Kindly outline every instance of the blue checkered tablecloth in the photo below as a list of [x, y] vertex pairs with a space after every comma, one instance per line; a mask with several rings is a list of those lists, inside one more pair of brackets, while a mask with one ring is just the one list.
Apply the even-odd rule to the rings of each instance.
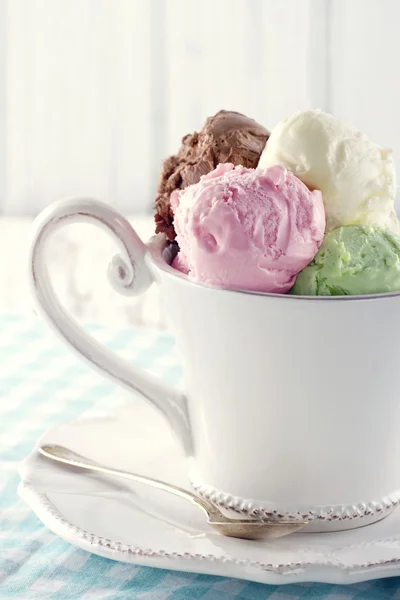
[[[121, 399], [116, 387], [79, 362], [36, 318], [0, 317], [0, 600], [16, 599], [83, 600], [87, 599], [132, 600], [227, 600], [231, 599], [254, 600], [313, 599], [317, 600], [380, 599], [400, 599], [400, 578], [392, 578], [346, 586], [322, 584], [301, 584], [276, 587], [232, 579], [163, 570], [118, 563], [87, 553], [68, 544], [51, 533], [17, 496], [18, 477], [17, 470], [19, 462], [28, 454], [38, 437], [56, 423], [73, 419], [84, 413], [107, 414]], [[144, 330], [113, 330], [92, 326], [93, 335], [108, 346], [173, 383], [180, 377], [179, 365], [171, 358], [172, 340], [167, 336]]]

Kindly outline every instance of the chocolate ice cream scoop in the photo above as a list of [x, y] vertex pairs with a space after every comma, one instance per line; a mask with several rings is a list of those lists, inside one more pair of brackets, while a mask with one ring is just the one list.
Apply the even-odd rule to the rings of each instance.
[[158, 188], [158, 196], [155, 203], [155, 210], [156, 233], [163, 232], [172, 242], [175, 238], [175, 231], [173, 223], [173, 215], [170, 204], [170, 196], [173, 191], [184, 188], [199, 181], [200, 177], [215, 169], [219, 163], [231, 163], [249, 168], [255, 168], [258, 164], [260, 156], [269, 137], [269, 132], [255, 121], [238, 112], [221, 110], [215, 115], [207, 119], [203, 128], [200, 132], [186, 135], [182, 140], [182, 145], [178, 153], [166, 159], [163, 163]]

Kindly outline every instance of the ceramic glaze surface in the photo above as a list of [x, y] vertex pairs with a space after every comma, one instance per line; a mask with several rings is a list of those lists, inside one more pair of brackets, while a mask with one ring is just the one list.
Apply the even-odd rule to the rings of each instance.
[[[400, 493], [400, 439], [397, 432], [400, 419], [398, 358], [400, 351], [400, 295], [354, 298], [305, 298], [235, 292], [193, 284], [167, 266], [162, 257], [162, 237], [145, 247], [127, 222], [116, 211], [93, 200], [78, 200], [57, 203], [39, 218], [32, 246], [31, 269], [34, 294], [42, 315], [81, 355], [128, 388], [140, 393], [162, 411], [179, 438], [190, 461], [191, 476], [197, 488], [240, 510], [302, 515], [306, 514], [315, 520], [317, 529], [347, 528], [380, 519], [398, 504]], [[124, 253], [124, 258], [114, 258], [111, 267], [113, 285], [125, 293], [140, 293], [155, 280], [175, 329], [184, 364], [186, 394], [168, 387], [101, 348], [69, 318], [57, 302], [45, 269], [44, 242], [58, 224], [78, 219], [91, 220], [116, 236]]]
[[[222, 537], [206, 524], [201, 513], [186, 502], [149, 487], [105, 476], [99, 476], [53, 463], [43, 458], [34, 450], [21, 467], [20, 494], [42, 521], [53, 531], [71, 544], [105, 557], [124, 562], [193, 572], [236, 577], [269, 584], [298, 583], [304, 581], [319, 581], [333, 583], [351, 583], [376, 578], [400, 575], [400, 509], [375, 525], [354, 530], [327, 534], [297, 533], [280, 539], [255, 542]], [[110, 418], [83, 419], [57, 426], [45, 434], [38, 443], [60, 443], [106, 464], [155, 477], [162, 477], [174, 484], [189, 487], [185, 458], [161, 419], [137, 397], [132, 397], [132, 404], [120, 409]], [[153, 445], [147, 433], [152, 426], [158, 443]], [[118, 445], [108, 442], [118, 438]]]

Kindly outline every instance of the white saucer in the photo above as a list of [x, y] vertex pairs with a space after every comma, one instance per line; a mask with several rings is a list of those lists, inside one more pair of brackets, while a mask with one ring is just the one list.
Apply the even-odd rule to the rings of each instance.
[[[210, 529], [199, 510], [179, 499], [142, 485], [96, 475], [52, 463], [34, 452], [22, 464], [19, 492], [42, 522], [58, 535], [72, 544], [96, 554], [120, 561], [162, 568], [234, 577], [271, 584], [307, 582], [352, 583], [370, 579], [400, 575], [400, 509], [396, 510], [387, 518], [376, 524], [354, 530], [335, 533], [315, 534], [300, 533], [268, 542], [254, 542], [221, 537]], [[63, 444], [85, 455], [114, 466], [157, 477], [190, 488], [183, 458], [160, 417], [139, 401], [135, 402], [112, 417], [85, 419], [58, 426], [43, 436], [41, 442]]]

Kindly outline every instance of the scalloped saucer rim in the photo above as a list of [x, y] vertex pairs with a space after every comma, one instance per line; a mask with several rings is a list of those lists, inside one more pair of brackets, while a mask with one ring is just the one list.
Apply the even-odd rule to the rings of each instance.
[[[36, 447], [21, 465], [19, 493], [37, 516], [51, 531], [70, 543], [95, 554], [119, 561], [168, 569], [240, 578], [268, 584], [298, 583], [303, 582], [349, 583], [400, 575], [400, 511], [396, 510], [384, 520], [362, 528], [334, 533], [298, 534], [267, 542], [252, 542], [223, 538], [210, 531], [201, 514], [165, 494], [141, 486], [81, 472], [51, 463], [37, 454]], [[47, 442], [68, 444], [78, 451], [103, 461], [112, 454], [109, 464], [155, 476], [160, 475], [174, 483], [189, 486], [184, 459], [162, 420], [152, 411], [145, 410], [152, 420], [152, 438], [143, 427], [143, 418], [137, 419], [138, 406], [129, 405], [110, 417], [83, 418], [56, 426], [42, 436], [38, 443]], [[117, 431], [119, 443], [115, 446], [105, 445], [102, 440], [115, 438]], [[150, 439], [160, 441], [155, 448]]]

